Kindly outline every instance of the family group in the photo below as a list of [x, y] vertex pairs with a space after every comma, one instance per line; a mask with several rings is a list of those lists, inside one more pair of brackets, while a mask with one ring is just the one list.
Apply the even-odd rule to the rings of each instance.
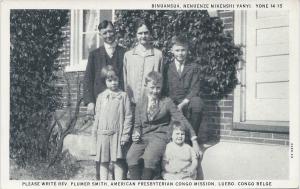
[[133, 48], [127, 51], [118, 44], [115, 30], [112, 22], [105, 20], [99, 24], [98, 30], [105, 44], [90, 52], [84, 79], [84, 99], [87, 106], [87, 115], [94, 118], [92, 134], [94, 143], [90, 153], [95, 157], [96, 167], [96, 179], [107, 180], [111, 169], [113, 170], [113, 178], [117, 180], [123, 179], [140, 180], [163, 179], [170, 180], [199, 179], [197, 172], [202, 154], [201, 145], [206, 139], [205, 134], [199, 132], [202, 118], [202, 111], [204, 104], [199, 95], [200, 87], [200, 78], [199, 65], [188, 61], [187, 57], [188, 51], [188, 41], [182, 35], [171, 38], [173, 61], [166, 63], [162, 52], [151, 44], [151, 28], [145, 20], [136, 21], [136, 36], [137, 42]]

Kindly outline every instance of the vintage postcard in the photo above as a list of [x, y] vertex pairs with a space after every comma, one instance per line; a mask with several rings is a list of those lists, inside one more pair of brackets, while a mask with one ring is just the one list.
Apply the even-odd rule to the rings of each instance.
[[300, 3], [295, 0], [235, 0], [231, 1], [219, 0], [152, 0], [146, 1], [130, 0], [126, 1], [116, 0], [107, 1], [55, 0], [4, 0], [0, 2], [1, 13], [1, 70], [1, 117], [0, 144], [1, 156], [0, 189], [21, 188], [25, 189], [40, 188], [196, 188], [299, 188], [299, 57]]

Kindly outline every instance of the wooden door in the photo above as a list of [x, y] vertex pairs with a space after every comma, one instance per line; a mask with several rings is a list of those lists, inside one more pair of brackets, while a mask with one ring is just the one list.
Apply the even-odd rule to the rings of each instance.
[[246, 121], [289, 121], [289, 39], [289, 29], [288, 12], [278, 11], [247, 11], [246, 56]]

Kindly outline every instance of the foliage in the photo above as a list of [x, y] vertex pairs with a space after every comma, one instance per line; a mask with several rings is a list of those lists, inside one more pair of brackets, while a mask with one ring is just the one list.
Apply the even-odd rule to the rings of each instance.
[[216, 97], [220, 98], [231, 92], [237, 83], [236, 74], [236, 64], [240, 61], [241, 53], [240, 47], [234, 45], [232, 37], [228, 33], [224, 33], [222, 21], [218, 18], [210, 18], [206, 10], [198, 11], [189, 11], [149, 10], [121, 10], [116, 12], [116, 18], [115, 27], [119, 36], [119, 42], [127, 48], [132, 48], [135, 44], [135, 24], [138, 19], [144, 19], [151, 26], [150, 30], [153, 38], [152, 42], [155, 47], [162, 50], [166, 59], [166, 63], [169, 63], [173, 58], [170, 52], [170, 41], [173, 35], [184, 35], [189, 41], [189, 51], [188, 59], [201, 65], [200, 67], [201, 73], [201, 95], [207, 94], [212, 97]]
[[18, 164], [24, 164], [47, 159], [49, 146], [46, 139], [48, 139], [52, 125], [51, 120], [53, 119], [52, 114], [55, 110], [61, 106], [60, 97], [61, 99], [61, 88], [55, 84], [58, 79], [57, 72], [62, 69], [56, 60], [60, 54], [64, 38], [62, 31], [62, 27], [68, 23], [68, 10], [12, 10], [10, 19], [11, 43], [10, 49], [11, 53], [10, 64], [10, 157], [16, 159]]
[[[75, 107], [75, 111], [73, 111], [72, 104], [70, 80], [65, 73], [64, 76], [65, 80], [67, 84], [67, 94], [68, 92], [67, 101], [67, 108], [62, 112], [60, 116], [58, 116], [56, 112], [54, 115], [54, 123], [50, 130], [49, 134], [49, 138], [46, 141], [52, 144], [53, 149], [50, 149], [49, 167], [53, 166], [59, 158], [59, 157], [63, 151], [63, 144], [65, 137], [75, 131], [75, 127], [78, 122], [80, 110], [80, 105], [83, 100], [83, 98], [81, 95], [81, 88], [82, 84], [79, 78], [79, 73], [77, 73], [77, 98]], [[62, 121], [64, 116], [67, 118], [65, 124], [62, 124]], [[81, 126], [85, 124], [85, 120], [80, 124]]]

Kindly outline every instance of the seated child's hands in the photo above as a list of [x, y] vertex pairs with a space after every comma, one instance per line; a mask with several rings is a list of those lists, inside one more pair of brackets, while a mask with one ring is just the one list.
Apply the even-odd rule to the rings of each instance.
[[129, 143], [129, 135], [128, 137], [126, 136], [122, 136], [121, 139], [121, 146], [124, 146], [128, 141]]
[[171, 164], [170, 166], [169, 162], [165, 162], [164, 169], [169, 173], [177, 173], [183, 171], [177, 168], [175, 168], [177, 167]]
[[124, 146], [125, 145], [127, 141], [121, 141], [121, 146]]
[[186, 168], [183, 170], [182, 171], [184, 174], [190, 177], [191, 177], [196, 174], [196, 170], [191, 168], [192, 167], [187, 167], [189, 168]]
[[137, 142], [140, 141], [140, 133], [136, 131], [136, 133], [135, 131], [132, 135], [132, 140], [133, 142]]
[[187, 173], [192, 173], [194, 170], [189, 167], [185, 168], [182, 170], [182, 172]]

